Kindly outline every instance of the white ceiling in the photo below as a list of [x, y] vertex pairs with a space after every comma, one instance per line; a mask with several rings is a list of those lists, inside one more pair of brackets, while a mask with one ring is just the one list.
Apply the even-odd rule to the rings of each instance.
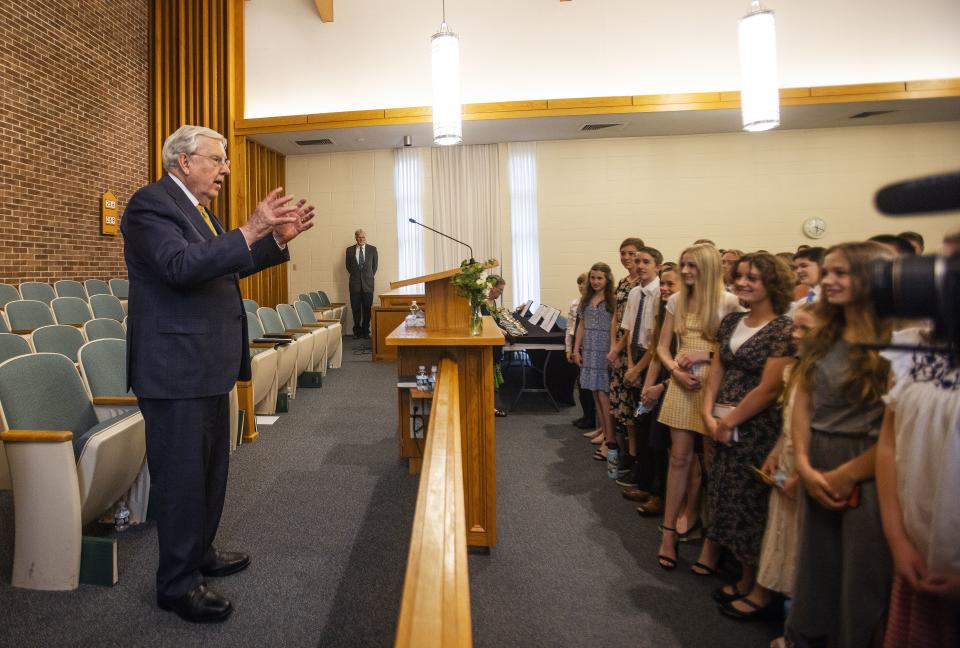
[[[483, 144], [522, 141], [537, 141], [725, 133], [741, 131], [739, 108], [726, 110], [709, 110], [463, 121], [464, 144]], [[951, 121], [960, 121], [960, 97], [795, 106], [781, 106], [781, 129], [804, 129]], [[430, 146], [432, 141], [432, 124], [428, 123], [329, 129], [254, 135], [250, 138], [285, 155], [307, 155], [327, 152], [388, 149], [402, 147], [404, 135], [410, 135], [414, 147]], [[330, 138], [334, 145], [298, 146], [295, 141]], [[614, 123], [623, 125], [596, 131], [580, 131], [585, 124]], [[896, 112], [859, 119], [849, 119], [853, 115], [867, 111], [891, 110]]]

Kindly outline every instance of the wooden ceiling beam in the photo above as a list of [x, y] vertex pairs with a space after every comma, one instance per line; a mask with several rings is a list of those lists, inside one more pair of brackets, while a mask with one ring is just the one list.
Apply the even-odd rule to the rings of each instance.
[[334, 11], [333, 0], [314, 0], [318, 12], [320, 17], [321, 21], [325, 23], [334, 21]]

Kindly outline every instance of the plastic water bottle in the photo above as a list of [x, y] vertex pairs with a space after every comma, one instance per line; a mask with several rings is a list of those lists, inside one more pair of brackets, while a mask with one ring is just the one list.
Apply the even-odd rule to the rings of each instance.
[[618, 463], [619, 449], [616, 447], [608, 446], [607, 455], [607, 474], [610, 479], [618, 479]]
[[129, 528], [130, 511], [127, 507], [125, 501], [121, 500], [115, 512], [114, 519], [115, 527], [115, 531], [122, 532]]
[[425, 366], [421, 365], [416, 376], [416, 380], [417, 388], [421, 390], [427, 391], [430, 389], [429, 378], [426, 373]]
[[419, 327], [424, 327], [424, 316], [422, 311], [415, 300], [412, 300], [410, 308], [410, 314], [405, 318], [406, 324], [408, 328]]
[[438, 369], [436, 365], [432, 365], [431, 368], [431, 373], [429, 379], [429, 387], [431, 391], [435, 388], [437, 377], [437, 373]]
[[423, 310], [418, 307], [416, 318], [417, 326], [422, 328], [426, 328], [425, 315]]

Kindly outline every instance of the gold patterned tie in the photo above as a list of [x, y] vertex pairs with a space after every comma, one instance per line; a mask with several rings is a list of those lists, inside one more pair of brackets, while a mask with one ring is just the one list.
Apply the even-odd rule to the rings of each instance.
[[211, 218], [209, 214], [203, 205], [197, 204], [197, 208], [201, 216], [206, 224], [210, 229], [214, 236], [218, 236], [218, 233], [212, 222]]

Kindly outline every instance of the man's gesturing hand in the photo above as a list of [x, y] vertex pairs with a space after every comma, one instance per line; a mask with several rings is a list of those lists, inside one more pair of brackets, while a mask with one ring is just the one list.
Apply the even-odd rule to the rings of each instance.
[[298, 213], [299, 205], [288, 205], [293, 196], [281, 196], [282, 187], [278, 187], [269, 193], [265, 199], [258, 204], [256, 208], [250, 215], [246, 223], [240, 227], [248, 246], [252, 246], [255, 242], [272, 232], [275, 228], [292, 223], [299, 218]]
[[275, 236], [279, 244], [284, 245], [304, 231], [311, 228], [313, 225], [312, 221], [314, 214], [314, 205], [305, 206], [306, 200], [302, 198], [296, 205], [296, 218], [293, 222], [280, 225], [274, 228]]

